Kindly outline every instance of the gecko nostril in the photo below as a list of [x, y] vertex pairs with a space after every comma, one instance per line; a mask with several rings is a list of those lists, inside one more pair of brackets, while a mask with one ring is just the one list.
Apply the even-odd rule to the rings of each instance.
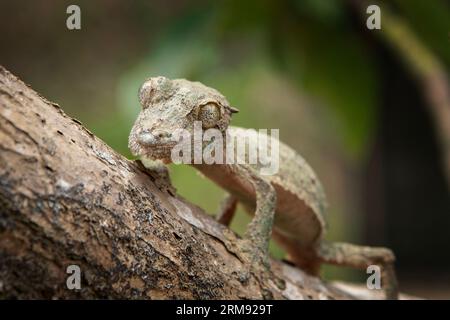
[[156, 141], [154, 135], [147, 131], [143, 131], [145, 132], [140, 133], [138, 137], [138, 141], [142, 144], [147, 145], [151, 145], [155, 143]]
[[168, 132], [162, 131], [155, 131], [154, 130], [153, 135], [159, 139], [162, 139], [167, 138], [171, 136]]
[[158, 143], [162, 143], [166, 142], [165, 139], [170, 138], [172, 135], [170, 133], [166, 132], [163, 130], [152, 130], [154, 131], [148, 130], [143, 130], [139, 135], [138, 141], [142, 144], [147, 145], [154, 145]]

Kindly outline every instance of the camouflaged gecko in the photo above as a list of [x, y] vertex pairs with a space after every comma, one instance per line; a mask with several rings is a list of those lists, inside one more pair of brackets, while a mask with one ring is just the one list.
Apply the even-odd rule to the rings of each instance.
[[[268, 248], [271, 235], [287, 251], [290, 261], [310, 274], [317, 275], [321, 264], [325, 263], [362, 269], [366, 269], [370, 265], [378, 265], [381, 269], [382, 286], [387, 299], [398, 299], [397, 282], [394, 269], [395, 255], [387, 248], [359, 246], [345, 243], [329, 243], [322, 240], [326, 229], [325, 215], [326, 205], [325, 195], [320, 182], [311, 168], [300, 155], [286, 145], [279, 142], [279, 170], [276, 174], [263, 176], [259, 174], [260, 164], [190, 164], [229, 193], [217, 218], [222, 223], [228, 225], [234, 213], [237, 202], [241, 203], [247, 211], [254, 216], [242, 240], [241, 251], [245, 253], [249, 268], [261, 268], [270, 269]], [[243, 129], [229, 126], [232, 114], [237, 112], [219, 92], [198, 82], [192, 82], [182, 79], [171, 80], [164, 77], [148, 78], [139, 91], [139, 98], [142, 108], [129, 136], [129, 147], [133, 154], [142, 158], [144, 164], [150, 160], [157, 160], [167, 163], [171, 163], [171, 151], [177, 142], [172, 133], [179, 129], [193, 131], [195, 121], [201, 121], [203, 129], [216, 128], [225, 136], [226, 130], [239, 139]]]

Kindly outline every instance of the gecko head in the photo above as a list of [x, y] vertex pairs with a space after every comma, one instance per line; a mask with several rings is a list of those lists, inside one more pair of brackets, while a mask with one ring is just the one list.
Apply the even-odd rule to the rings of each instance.
[[193, 136], [195, 122], [200, 121], [202, 130], [214, 128], [220, 130], [224, 135], [233, 114], [239, 111], [231, 106], [225, 97], [216, 90], [208, 87], [198, 82], [193, 82], [183, 79], [171, 80], [161, 76], [147, 79], [139, 90], [139, 99], [142, 109], [131, 131], [129, 138], [129, 147], [133, 155], [162, 160], [166, 163], [170, 162], [172, 148], [179, 143], [175, 133], [181, 131], [188, 132]]

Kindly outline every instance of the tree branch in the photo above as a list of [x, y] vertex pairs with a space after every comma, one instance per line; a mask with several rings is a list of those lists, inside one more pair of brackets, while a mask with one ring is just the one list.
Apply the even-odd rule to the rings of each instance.
[[[175, 195], [169, 186], [162, 183], [150, 172], [116, 153], [76, 121], [63, 113], [59, 106], [46, 100], [0, 66], [0, 298], [76, 298], [227, 299], [256, 298], [299, 299], [316, 298], [349, 299], [354, 298], [344, 290], [325, 283], [281, 262], [273, 261], [273, 275], [254, 275], [247, 283], [239, 276], [245, 268], [238, 257], [235, 234], [215, 221], [200, 209]], [[66, 267], [72, 263], [81, 267], [82, 281], [80, 290], [69, 290], [66, 286]]]

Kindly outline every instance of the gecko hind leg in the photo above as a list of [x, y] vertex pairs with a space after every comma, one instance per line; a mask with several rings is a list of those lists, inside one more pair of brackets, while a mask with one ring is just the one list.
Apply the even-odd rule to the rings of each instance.
[[398, 299], [398, 285], [394, 267], [395, 257], [392, 251], [389, 249], [381, 247], [373, 247], [361, 246], [345, 243], [324, 243], [319, 246], [318, 255], [321, 262], [335, 265], [346, 266], [361, 269], [365, 269], [371, 265], [378, 265], [381, 270], [381, 281], [383, 290], [384, 290], [386, 299], [394, 300]]
[[222, 201], [220, 207], [219, 212], [216, 216], [216, 220], [220, 223], [226, 226], [229, 226], [233, 218], [236, 211], [237, 203], [238, 201], [236, 197], [230, 194], [227, 194], [225, 198]]

